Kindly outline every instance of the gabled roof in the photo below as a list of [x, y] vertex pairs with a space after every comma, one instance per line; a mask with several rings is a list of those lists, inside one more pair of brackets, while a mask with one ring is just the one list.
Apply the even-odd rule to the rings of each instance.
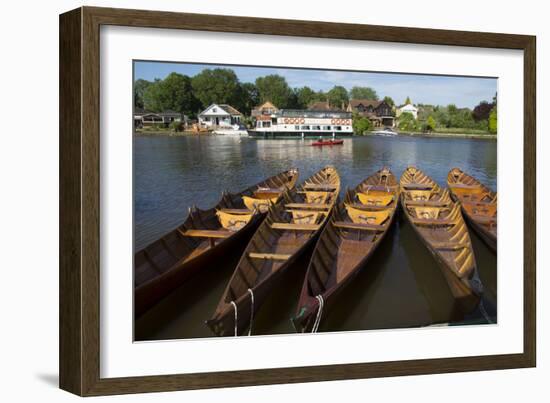
[[273, 109], [277, 110], [278, 108], [273, 104], [269, 101], [267, 101], [262, 104], [258, 106], [257, 105], [254, 109], [258, 110], [265, 109]]
[[230, 105], [226, 104], [219, 104], [219, 108], [220, 107], [225, 110], [225, 111], [231, 115], [241, 115], [243, 114]]
[[332, 108], [329, 103], [328, 101], [320, 101], [312, 103], [308, 106], [308, 110], [322, 111], [333, 110], [338, 110], [338, 108]]
[[385, 101], [383, 101], [370, 99], [352, 99], [349, 101], [349, 105], [353, 108], [357, 108], [360, 104], [366, 107], [368, 106], [372, 106], [375, 108], [377, 107]]
[[238, 110], [231, 106], [227, 104], [212, 104], [202, 111], [199, 115], [203, 115], [204, 114], [211, 109], [215, 107], [217, 107], [224, 111], [226, 113], [230, 115], [237, 115], [242, 116], [242, 115]]

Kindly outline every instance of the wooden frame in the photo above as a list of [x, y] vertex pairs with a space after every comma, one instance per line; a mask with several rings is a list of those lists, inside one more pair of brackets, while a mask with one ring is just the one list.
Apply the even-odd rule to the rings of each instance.
[[[536, 365], [536, 309], [535, 305], [536, 217], [536, 38], [532, 36], [318, 22], [162, 12], [83, 7], [60, 15], [60, 388], [82, 396], [270, 384], [335, 380], [390, 376], [531, 367]], [[100, 183], [99, 160], [99, 70], [99, 38], [101, 25], [111, 25], [328, 38], [495, 48], [524, 50], [524, 322], [524, 350], [522, 354], [514, 354], [319, 366], [120, 378], [100, 378], [99, 343], [100, 326], [99, 307], [99, 195]]]

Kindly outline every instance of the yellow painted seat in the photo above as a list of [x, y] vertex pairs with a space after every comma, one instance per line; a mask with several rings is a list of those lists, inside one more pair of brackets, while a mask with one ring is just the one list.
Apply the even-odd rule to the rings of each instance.
[[327, 192], [306, 191], [306, 202], [309, 203], [313, 203], [320, 204], [325, 203], [328, 197], [329, 193]]
[[431, 190], [414, 190], [408, 192], [410, 195], [411, 199], [416, 201], [423, 200], [429, 200], [430, 197], [432, 192]]
[[218, 210], [217, 209], [216, 214], [220, 223], [222, 227], [231, 231], [238, 231], [248, 223], [253, 216], [253, 212], [245, 213], [229, 213]]
[[262, 213], [266, 212], [271, 202], [272, 203], [276, 203], [278, 199], [279, 195], [277, 195], [270, 198], [258, 198], [247, 196], [242, 196], [243, 202], [248, 209], [252, 211], [256, 209]]
[[416, 207], [415, 209], [416, 217], [422, 219], [438, 219], [441, 208], [437, 207]]
[[376, 191], [374, 192], [368, 192], [364, 193], [362, 192], [357, 194], [359, 201], [363, 204], [368, 205], [385, 206], [389, 205], [392, 201], [394, 196], [388, 192]]
[[349, 216], [353, 223], [364, 223], [368, 224], [381, 225], [388, 219], [390, 214], [390, 210], [370, 211], [358, 209], [350, 206], [351, 205], [346, 205], [346, 209]]

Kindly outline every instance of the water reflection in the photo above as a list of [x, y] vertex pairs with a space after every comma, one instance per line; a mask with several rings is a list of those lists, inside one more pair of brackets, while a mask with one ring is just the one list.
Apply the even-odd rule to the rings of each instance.
[[[342, 178], [342, 191], [353, 186], [383, 166], [389, 166], [398, 177], [408, 164], [416, 164], [444, 187], [449, 169], [456, 166], [474, 175], [491, 188], [496, 189], [497, 142], [489, 140], [397, 137], [371, 137], [346, 139], [343, 146], [311, 147], [311, 140], [265, 140], [191, 136], [187, 137], [135, 137], [134, 142], [134, 244], [136, 251], [184, 221], [189, 206], [211, 207], [217, 202], [223, 190], [238, 191], [269, 176], [292, 167], [299, 167], [302, 181], [327, 163], [337, 166]], [[367, 267], [341, 294], [332, 310], [327, 312], [320, 330], [352, 330], [419, 326], [452, 321], [485, 322], [483, 312], [475, 312], [465, 317], [457, 311], [442, 274], [429, 253], [406, 222], [400, 219], [380, 246]], [[176, 291], [136, 322], [135, 335], [138, 340], [212, 336], [202, 322], [213, 312], [245, 244], [217, 267], [210, 268]], [[294, 331], [289, 319], [294, 312], [309, 257], [307, 253], [300, 263], [288, 272], [255, 319], [254, 334], [288, 333]], [[485, 285], [484, 308], [492, 319], [496, 320], [496, 258], [470, 230], [481, 279]]]

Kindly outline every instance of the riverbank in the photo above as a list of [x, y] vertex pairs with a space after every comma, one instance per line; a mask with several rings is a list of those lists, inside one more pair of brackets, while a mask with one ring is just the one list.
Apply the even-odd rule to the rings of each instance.
[[[428, 133], [424, 132], [396, 132], [397, 136], [420, 137], [431, 137], [454, 138], [481, 139], [497, 140], [497, 134], [478, 134], [456, 133], [448, 133], [432, 132]], [[174, 137], [194, 135], [209, 136], [219, 136], [211, 132], [204, 132], [198, 133], [191, 131], [176, 132], [171, 130], [158, 130], [154, 131], [148, 130], [145, 131], [137, 130], [133, 132], [135, 136], [167, 136]], [[275, 139], [287, 140], [285, 139], [295, 139], [300, 140], [303, 138], [296, 136], [279, 136]], [[342, 138], [363, 137], [358, 135], [351, 136], [338, 136], [338, 138]], [[379, 136], [373, 132], [369, 132], [363, 136]], [[306, 139], [318, 139], [318, 136], [313, 136], [311, 137], [306, 137]]]
[[448, 133], [432, 132], [428, 133], [424, 132], [413, 132], [407, 133], [401, 132], [397, 134], [401, 136], [420, 137], [433, 137], [456, 138], [481, 139], [497, 140], [497, 134], [478, 134], [456, 133]]

